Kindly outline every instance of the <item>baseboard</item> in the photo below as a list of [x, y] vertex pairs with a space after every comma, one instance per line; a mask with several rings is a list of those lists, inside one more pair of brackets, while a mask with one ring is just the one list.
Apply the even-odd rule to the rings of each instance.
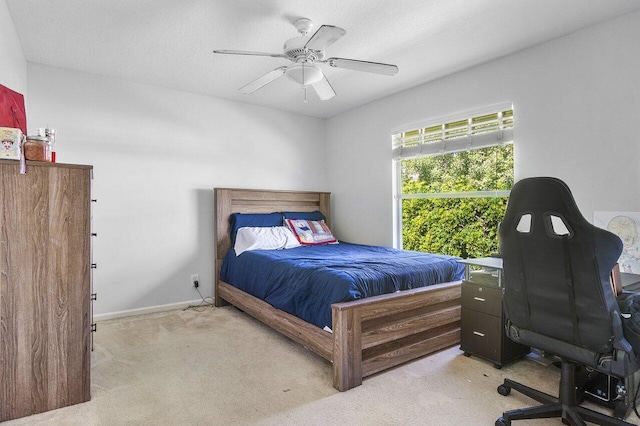
[[172, 310], [183, 309], [193, 305], [196, 305], [202, 302], [201, 298], [195, 300], [182, 302], [163, 305], [120, 311], [102, 314], [95, 314], [93, 318], [94, 322], [96, 322], [126, 317]]

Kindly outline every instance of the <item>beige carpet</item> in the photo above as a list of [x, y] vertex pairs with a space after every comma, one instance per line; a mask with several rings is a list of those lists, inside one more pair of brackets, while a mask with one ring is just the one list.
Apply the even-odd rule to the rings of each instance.
[[[159, 313], [100, 322], [95, 337], [95, 349], [92, 360], [92, 400], [86, 403], [4, 423], [3, 426], [34, 425], [382, 425], [493, 425], [503, 410], [532, 405], [533, 401], [513, 391], [507, 398], [498, 394], [496, 389], [506, 376], [550, 393], [557, 394], [558, 369], [527, 359], [498, 370], [489, 363], [473, 357], [467, 358], [455, 347], [365, 379], [362, 386], [343, 393], [338, 392], [331, 386], [331, 364], [232, 307]], [[523, 425], [562, 425], [559, 420], [514, 422]], [[626, 421], [639, 422], [632, 412]]]

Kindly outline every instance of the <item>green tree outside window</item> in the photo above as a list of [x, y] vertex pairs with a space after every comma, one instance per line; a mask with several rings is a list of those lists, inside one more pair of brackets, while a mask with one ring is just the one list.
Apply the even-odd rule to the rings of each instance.
[[497, 229], [506, 209], [507, 197], [498, 195], [510, 190], [513, 185], [513, 143], [504, 145], [406, 160], [401, 160], [401, 173], [402, 243], [404, 249], [459, 256], [463, 258], [484, 257], [499, 251]]

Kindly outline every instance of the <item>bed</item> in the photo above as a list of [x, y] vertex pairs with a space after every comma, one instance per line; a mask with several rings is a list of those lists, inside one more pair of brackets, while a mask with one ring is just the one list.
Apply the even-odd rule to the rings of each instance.
[[231, 304], [295, 341], [332, 363], [334, 387], [340, 391], [345, 391], [361, 384], [363, 378], [406, 362], [457, 344], [460, 339], [460, 280], [446, 282], [425, 287], [406, 290], [331, 305], [331, 331], [279, 309], [264, 301], [220, 279], [220, 271], [225, 257], [231, 246], [229, 217], [234, 213], [266, 213], [290, 211], [305, 212], [320, 211], [326, 218], [327, 224], [331, 227], [330, 204], [330, 194], [325, 192], [260, 190], [215, 188], [214, 195], [216, 214], [215, 241], [216, 247], [215, 306]]

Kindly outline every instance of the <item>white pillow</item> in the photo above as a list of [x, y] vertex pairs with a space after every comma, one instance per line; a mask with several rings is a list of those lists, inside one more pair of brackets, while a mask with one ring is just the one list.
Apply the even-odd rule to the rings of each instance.
[[234, 248], [237, 256], [245, 251], [254, 250], [264, 250], [287, 249], [297, 247], [301, 245], [291, 231], [286, 227], [280, 225], [275, 227], [243, 227], [238, 229]]

